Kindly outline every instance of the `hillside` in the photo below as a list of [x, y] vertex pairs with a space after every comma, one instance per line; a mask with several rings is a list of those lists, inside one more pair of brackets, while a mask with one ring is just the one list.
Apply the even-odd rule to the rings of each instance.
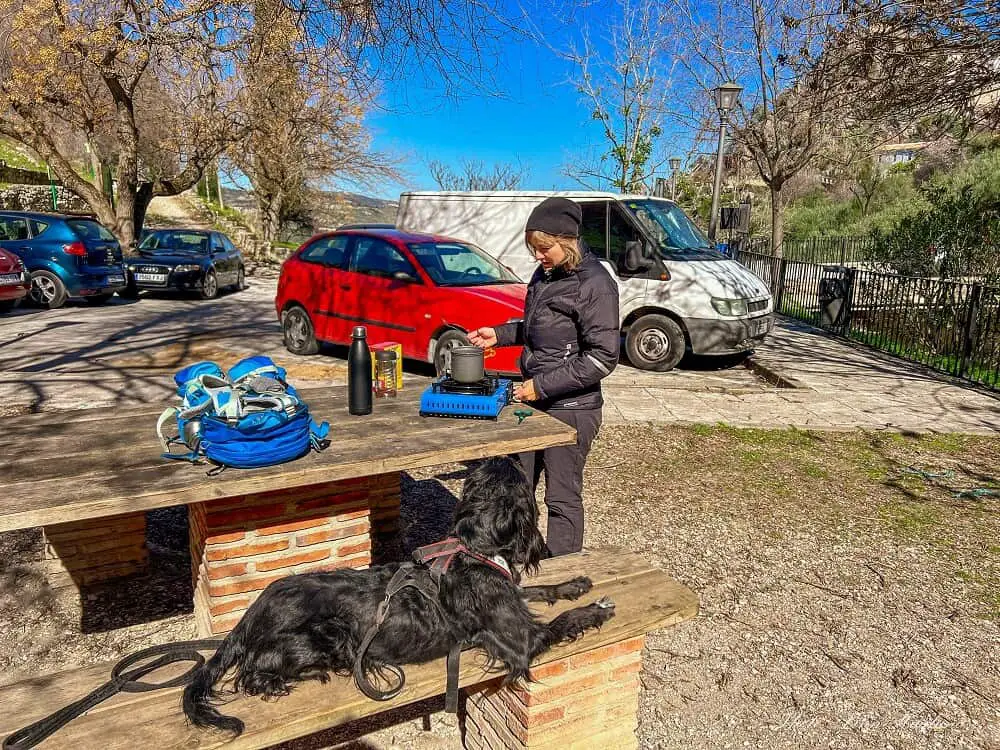
[[[323, 192], [318, 194], [320, 198], [310, 209], [318, 229], [332, 229], [346, 223], [394, 223], [398, 202], [347, 192]], [[223, 188], [223, 199], [226, 205], [250, 214], [255, 211], [256, 207], [252, 191]]]

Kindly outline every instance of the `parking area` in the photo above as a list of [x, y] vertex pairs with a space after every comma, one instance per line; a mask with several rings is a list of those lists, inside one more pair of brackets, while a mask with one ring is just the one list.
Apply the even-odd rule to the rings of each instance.
[[[1000, 431], [1000, 396], [946, 379], [912, 364], [840, 340], [792, 321], [779, 321], [770, 337], [748, 362], [738, 359], [689, 358], [669, 373], [641, 372], [623, 363], [605, 382], [605, 423], [642, 422], [702, 424], [830, 430], [872, 429], [911, 432], [957, 432], [987, 434]], [[172, 374], [186, 364], [207, 358], [228, 365], [249, 354], [267, 354], [288, 370], [292, 382], [304, 386], [346, 382], [346, 349], [333, 347], [314, 357], [295, 356], [285, 350], [273, 308], [276, 277], [251, 277], [248, 289], [207, 301], [181, 296], [143, 296], [138, 302], [115, 298], [102, 307], [71, 303], [59, 310], [19, 309], [0, 318], [0, 383], [6, 395], [0, 407], [2, 413], [161, 402], [172, 398]], [[430, 367], [408, 362], [403, 382], [420, 388], [432, 374]]]
[[[99, 307], [71, 302], [62, 309], [50, 311], [22, 307], [0, 318], [0, 380], [7, 395], [1, 409], [22, 411], [166, 401], [172, 395], [170, 375], [185, 364], [202, 359], [233, 360], [249, 354], [267, 354], [287, 368], [293, 383], [343, 383], [346, 376], [345, 350], [333, 348], [316, 357], [296, 357], [285, 350], [273, 308], [276, 278], [251, 278], [246, 291], [223, 294], [213, 301], [202, 301], [193, 296], [143, 295], [138, 302], [116, 298]], [[688, 363], [671, 373], [645, 373], [623, 364], [608, 380], [609, 389], [643, 398], [647, 389], [738, 394], [766, 392], [774, 388], [734, 360], [719, 362], [708, 359]], [[431, 368], [408, 364], [405, 379], [416, 383], [431, 376]]]

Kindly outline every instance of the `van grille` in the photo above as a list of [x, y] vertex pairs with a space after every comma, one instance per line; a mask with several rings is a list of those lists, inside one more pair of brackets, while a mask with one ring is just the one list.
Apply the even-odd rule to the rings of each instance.
[[764, 299], [766, 300], [750, 301], [748, 304], [748, 312], [751, 313], [762, 311], [766, 309], [768, 304], [768, 300]]

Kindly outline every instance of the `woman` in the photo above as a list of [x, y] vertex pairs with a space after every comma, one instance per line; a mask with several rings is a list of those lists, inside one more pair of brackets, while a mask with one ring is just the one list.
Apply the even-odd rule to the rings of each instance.
[[543, 470], [546, 478], [545, 502], [548, 510], [547, 545], [552, 557], [582, 550], [584, 527], [584, 511], [582, 499], [583, 472], [587, 456], [602, 421], [603, 401], [600, 382], [617, 366], [620, 345], [618, 291], [615, 281], [594, 256], [581, 246], [579, 238], [582, 213], [579, 205], [565, 198], [551, 197], [533, 209], [525, 228], [525, 240], [539, 264], [528, 285], [522, 321], [477, 329], [469, 334], [469, 341], [479, 347], [524, 345], [519, 365], [525, 381], [514, 388], [514, 397], [577, 429], [577, 444], [521, 454], [517, 458], [536, 487]]

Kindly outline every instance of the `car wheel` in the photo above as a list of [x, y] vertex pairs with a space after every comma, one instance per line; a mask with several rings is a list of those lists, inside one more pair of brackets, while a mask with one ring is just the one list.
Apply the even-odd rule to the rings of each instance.
[[207, 300], [215, 298], [218, 293], [218, 281], [214, 269], [209, 269], [205, 274], [203, 278], [200, 293], [201, 298]]
[[301, 355], [311, 355], [319, 352], [319, 346], [315, 336], [314, 328], [307, 312], [302, 307], [293, 307], [283, 312], [281, 320], [284, 344], [291, 353]]
[[439, 377], [445, 374], [446, 370], [450, 370], [451, 362], [451, 350], [460, 346], [468, 346], [469, 342], [467, 336], [462, 332], [455, 330], [448, 330], [438, 338], [434, 354], [434, 363], [436, 372]]
[[241, 291], [246, 289], [245, 276], [245, 269], [241, 266], [238, 271], [236, 281], [233, 287], [234, 291]]
[[64, 305], [68, 297], [67, 289], [60, 278], [52, 272], [42, 270], [31, 273], [32, 288], [30, 294], [31, 300], [38, 305], [50, 309], [57, 309]]
[[627, 355], [632, 365], [641, 370], [666, 372], [673, 369], [682, 358], [685, 352], [685, 336], [679, 325], [673, 320], [663, 315], [651, 314], [640, 318], [630, 326], [625, 342]]
[[85, 297], [84, 298], [87, 303], [94, 305], [104, 304], [114, 296], [114, 293], [102, 293], [104, 294], [93, 295]]
[[118, 296], [127, 299], [134, 300], [139, 298], [140, 294], [139, 288], [133, 284], [130, 284], [124, 288], [117, 291]]
[[14, 309], [17, 305], [20, 300], [2, 300], [0, 303], [0, 312], [8, 312]]

